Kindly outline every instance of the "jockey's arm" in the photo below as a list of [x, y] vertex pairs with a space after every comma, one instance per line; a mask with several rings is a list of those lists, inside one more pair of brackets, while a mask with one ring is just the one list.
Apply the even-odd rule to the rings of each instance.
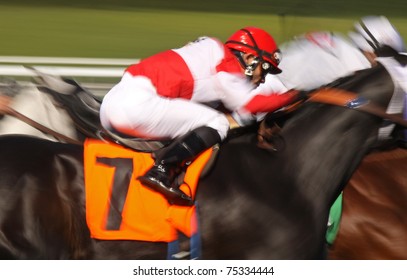
[[273, 112], [290, 104], [295, 101], [298, 96], [298, 91], [294, 90], [291, 90], [285, 93], [281, 94], [274, 93], [267, 95], [257, 94], [248, 102], [241, 108], [235, 111], [228, 117], [231, 128], [238, 126], [243, 126], [252, 123], [257, 120], [256, 115], [263, 113]]

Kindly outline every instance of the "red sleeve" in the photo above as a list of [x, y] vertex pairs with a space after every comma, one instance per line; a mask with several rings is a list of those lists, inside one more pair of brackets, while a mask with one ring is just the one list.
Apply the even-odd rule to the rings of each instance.
[[230, 73], [238, 73], [242, 74], [242, 68], [239, 63], [237, 58], [235, 56], [229, 49], [224, 46], [224, 57], [220, 63], [216, 66], [216, 71], [218, 72], [222, 72], [222, 71]]
[[272, 112], [277, 110], [290, 104], [294, 99], [296, 95], [297, 91], [293, 90], [283, 94], [277, 94], [263, 95], [259, 94], [255, 96], [244, 106], [244, 110], [252, 114], [264, 112]]

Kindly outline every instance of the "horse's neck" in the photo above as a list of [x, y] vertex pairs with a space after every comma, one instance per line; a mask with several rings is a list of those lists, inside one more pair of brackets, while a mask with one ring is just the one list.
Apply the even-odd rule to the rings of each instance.
[[[343, 188], [345, 183], [360, 162], [375, 138], [375, 123], [368, 121], [369, 116], [338, 107], [334, 107], [311, 104], [310, 105], [317, 108], [313, 111], [312, 107], [303, 114], [303, 120], [294, 121], [286, 125], [283, 129], [283, 134], [286, 144], [286, 149], [283, 157], [286, 161], [286, 165], [292, 173], [293, 184], [311, 199], [315, 199], [315, 205], [328, 208], [331, 201], [338, 192]], [[362, 126], [362, 117], [366, 119]], [[361, 124], [356, 124], [358, 119]]]
[[[72, 138], [76, 138], [76, 131], [69, 115], [61, 108], [56, 107], [50, 97], [47, 95], [38, 91], [36, 87], [31, 85], [21, 90], [14, 98], [11, 105], [14, 110], [43, 125], [62, 134]], [[53, 136], [46, 135], [35, 128], [11, 116], [5, 116], [0, 123], [0, 134], [23, 134], [35, 136], [47, 139], [54, 140]]]

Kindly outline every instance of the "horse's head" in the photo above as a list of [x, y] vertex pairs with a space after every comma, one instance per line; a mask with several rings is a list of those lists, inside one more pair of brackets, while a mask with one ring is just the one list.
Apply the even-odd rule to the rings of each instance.
[[[375, 120], [378, 124], [384, 119], [389, 119], [397, 122], [397, 118], [386, 113], [389, 109], [394, 113], [394, 107], [402, 107], [402, 103], [404, 94], [403, 90], [397, 90], [394, 80], [385, 67], [381, 64], [371, 68], [359, 71], [353, 74], [339, 79], [325, 86], [309, 92], [310, 97], [307, 103], [302, 107], [322, 107], [311, 103], [327, 104], [339, 107], [348, 108], [367, 113], [371, 116], [363, 116]], [[260, 134], [268, 134], [269, 139], [280, 130], [275, 128], [279, 127], [293, 115], [297, 114], [291, 110], [282, 110], [267, 115], [263, 123]], [[332, 117], [324, 117], [328, 124], [333, 119], [337, 120], [341, 118], [343, 114], [339, 114]], [[317, 121], [317, 117], [313, 121]], [[263, 130], [267, 127], [267, 131]]]
[[362, 71], [356, 75], [344, 78], [337, 81], [333, 84], [334, 87], [358, 95], [341, 105], [376, 116], [381, 120], [381, 126], [378, 134], [379, 146], [393, 142], [399, 142], [403, 138], [399, 132], [407, 126], [407, 121], [401, 117], [404, 105], [405, 91], [406, 89], [404, 85], [407, 74], [407, 70], [405, 66], [407, 63], [407, 56], [399, 55], [393, 58], [378, 58], [379, 64], [373, 68]]
[[[279, 172], [293, 178], [290, 184], [300, 186], [306, 192], [325, 197], [320, 201], [330, 201], [347, 181], [361, 160], [376, 142], [379, 130], [384, 118], [388, 116], [386, 110], [394, 98], [395, 88], [394, 81], [387, 69], [382, 64], [378, 66], [357, 72], [353, 75], [342, 78], [317, 90], [309, 92], [310, 98], [296, 110], [287, 114], [282, 111], [267, 115], [264, 122], [269, 131], [263, 130], [261, 138], [267, 137], [269, 141], [265, 147], [273, 151], [273, 157], [277, 158], [283, 166]], [[375, 108], [372, 112], [364, 109]], [[376, 110], [382, 112], [377, 114]]]
[[332, 88], [336, 88], [348, 91], [354, 93], [361, 100], [373, 103], [381, 107], [385, 110], [388, 106], [395, 90], [394, 82], [389, 74], [382, 65], [377, 65], [377, 66], [357, 72], [353, 75], [339, 79], [331, 84]]

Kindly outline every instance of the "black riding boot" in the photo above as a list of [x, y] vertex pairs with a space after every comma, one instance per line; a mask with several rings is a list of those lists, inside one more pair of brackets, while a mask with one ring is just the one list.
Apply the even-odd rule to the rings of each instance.
[[143, 185], [163, 194], [167, 198], [170, 203], [180, 205], [193, 205], [193, 199], [187, 195], [176, 186], [175, 182], [175, 178], [181, 173], [182, 169], [186, 162], [191, 161], [202, 152], [221, 141], [220, 137], [217, 131], [209, 127], [200, 127], [175, 140], [168, 146], [159, 151], [155, 158], [155, 162], [152, 168], [147, 171], [143, 176], [137, 177]]

